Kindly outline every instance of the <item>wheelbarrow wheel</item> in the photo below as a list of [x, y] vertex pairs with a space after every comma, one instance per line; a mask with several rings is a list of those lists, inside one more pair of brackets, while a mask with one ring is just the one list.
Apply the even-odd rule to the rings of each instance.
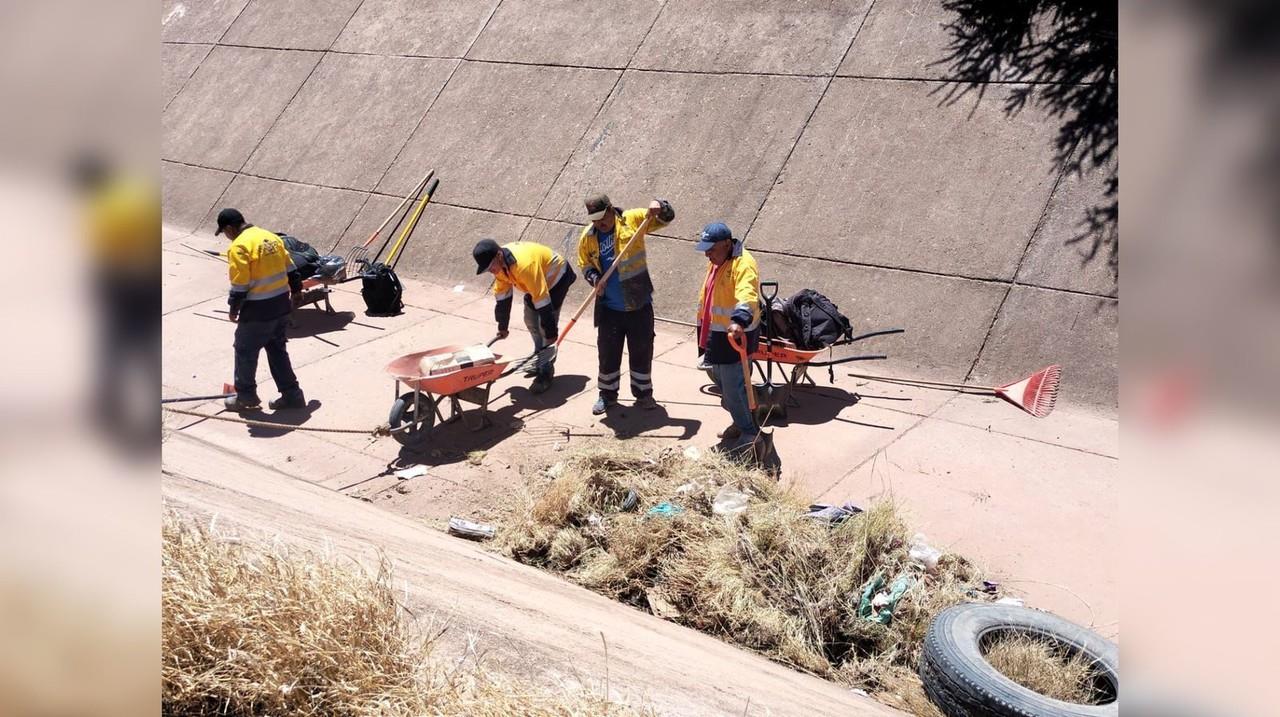
[[[396, 439], [402, 443], [417, 443], [423, 441], [434, 426], [436, 414], [434, 399], [428, 394], [411, 391], [400, 396], [394, 403], [391, 409], [388, 422]], [[415, 394], [417, 394], [417, 409], [415, 412]], [[406, 426], [410, 427], [398, 430]]]

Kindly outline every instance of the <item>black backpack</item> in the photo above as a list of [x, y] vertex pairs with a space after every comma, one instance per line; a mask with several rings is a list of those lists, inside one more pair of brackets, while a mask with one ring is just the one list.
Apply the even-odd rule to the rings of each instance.
[[810, 350], [825, 348], [843, 339], [852, 338], [852, 327], [848, 319], [838, 311], [838, 307], [825, 296], [811, 289], [802, 289], [784, 302], [783, 308], [790, 330], [790, 337], [799, 349]]
[[311, 245], [285, 233], [276, 233], [282, 240], [301, 278], [306, 279], [314, 275], [320, 259], [319, 253]]
[[361, 274], [362, 284], [361, 294], [366, 304], [368, 315], [395, 315], [400, 313], [403, 308], [402, 295], [402, 286], [395, 272], [388, 266], [380, 261], [369, 266], [365, 272]]

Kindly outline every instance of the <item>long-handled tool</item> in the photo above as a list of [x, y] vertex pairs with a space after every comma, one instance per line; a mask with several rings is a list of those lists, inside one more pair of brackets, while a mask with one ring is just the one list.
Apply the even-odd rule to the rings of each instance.
[[413, 199], [419, 196], [423, 188], [434, 175], [435, 171], [433, 168], [404, 198], [362, 245], [353, 248], [346, 258], [347, 266], [355, 266], [359, 264], [372, 264], [386, 247], [395, 231], [389, 232], [384, 242], [372, 260], [368, 255], [368, 249], [381, 234], [394, 217], [401, 215], [400, 219], [396, 224], [396, 229], [403, 222]]
[[222, 388], [223, 393], [214, 395], [185, 397], [180, 397], [161, 399], [161, 404], [165, 404], [185, 402], [192, 402], [223, 399], [237, 395], [234, 388], [231, 384], [224, 383]]
[[903, 385], [981, 395], [994, 395], [1002, 398], [1038, 418], [1046, 417], [1054, 408], [1058, 394], [1061, 366], [1050, 365], [1019, 381], [999, 386], [977, 386], [960, 383], [942, 382], [854, 373], [848, 373], [852, 377]]
[[399, 239], [385, 261], [393, 270], [403, 253], [403, 249], [407, 244], [408, 239], [414, 231], [423, 211], [439, 185], [439, 178], [434, 178], [427, 185], [413, 216], [409, 223], [402, 232]]
[[747, 354], [745, 340], [732, 333], [728, 333], [728, 339], [730, 344], [739, 354], [747, 394], [749, 410], [754, 414], [757, 408], [757, 403], [751, 373], [750, 360]]

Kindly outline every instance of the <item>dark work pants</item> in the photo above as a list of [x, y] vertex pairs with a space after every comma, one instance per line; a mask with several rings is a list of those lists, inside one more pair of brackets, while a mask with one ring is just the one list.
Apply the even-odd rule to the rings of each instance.
[[[534, 350], [538, 355], [536, 362], [536, 369], [539, 376], [550, 380], [554, 375], [555, 353], [549, 351], [544, 354], [542, 350], [553, 343], [545, 334], [541, 322], [541, 318], [534, 306], [530, 297], [527, 293], [524, 298], [524, 322], [532, 337]], [[577, 278], [570, 266], [566, 266], [565, 272], [555, 286], [549, 290], [557, 332], [559, 331], [559, 314], [569, 289]]]
[[629, 359], [630, 390], [636, 399], [652, 396], [653, 391], [651, 372], [654, 348], [654, 315], [652, 305], [632, 311], [617, 311], [606, 308], [601, 304], [596, 306], [597, 341], [599, 363], [598, 384], [600, 396], [609, 401], [617, 400], [620, 388], [622, 354], [625, 344]]
[[235, 358], [234, 376], [236, 393], [239, 401], [249, 404], [258, 403], [256, 377], [259, 354], [265, 348], [271, 376], [282, 396], [289, 397], [301, 392], [286, 349], [286, 331], [289, 315], [274, 319], [259, 321], [240, 321], [237, 325], [234, 342]]

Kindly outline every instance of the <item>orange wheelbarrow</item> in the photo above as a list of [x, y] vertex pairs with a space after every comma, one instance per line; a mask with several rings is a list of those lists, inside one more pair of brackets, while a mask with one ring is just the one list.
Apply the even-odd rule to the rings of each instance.
[[[397, 439], [404, 443], [408, 442], [419, 443], [426, 440], [438, 421], [443, 425], [461, 419], [473, 431], [481, 430], [489, 424], [487, 413], [492, 384], [503, 375], [509, 360], [495, 354], [493, 363], [459, 367], [440, 374], [422, 375], [421, 362], [427, 357], [458, 352], [466, 347], [452, 345], [401, 356], [390, 362], [384, 369], [395, 379], [395, 399], [389, 415], [389, 425]], [[462, 401], [479, 406], [480, 420], [474, 425], [466, 421], [465, 414], [461, 406]], [[447, 398], [450, 411], [447, 418], [441, 411], [441, 404]], [[411, 390], [402, 393], [402, 385]]]

